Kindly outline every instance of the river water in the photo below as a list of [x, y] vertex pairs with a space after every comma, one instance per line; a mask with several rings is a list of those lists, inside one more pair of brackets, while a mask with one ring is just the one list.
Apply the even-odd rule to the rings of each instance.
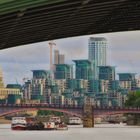
[[69, 129], [64, 131], [57, 130], [51, 131], [18, 131], [12, 130], [10, 129], [10, 125], [6, 124], [0, 124], [0, 140], [140, 140], [140, 127], [132, 126], [127, 126], [123, 124], [107, 124], [95, 125], [95, 128], [82, 128], [82, 126], [69, 126]]

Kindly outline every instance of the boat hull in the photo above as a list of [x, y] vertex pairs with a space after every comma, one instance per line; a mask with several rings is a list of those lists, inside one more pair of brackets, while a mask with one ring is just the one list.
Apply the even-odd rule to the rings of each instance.
[[57, 130], [68, 130], [68, 127], [58, 127]]
[[21, 125], [17, 125], [10, 128], [13, 130], [26, 130], [26, 127]]
[[69, 123], [69, 125], [81, 125], [81, 123]]

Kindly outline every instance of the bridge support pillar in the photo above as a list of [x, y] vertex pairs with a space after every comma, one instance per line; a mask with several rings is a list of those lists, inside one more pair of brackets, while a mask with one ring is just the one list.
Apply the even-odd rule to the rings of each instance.
[[90, 128], [94, 127], [94, 119], [93, 106], [89, 104], [85, 104], [83, 108], [83, 127], [86, 128]]
[[139, 125], [140, 127], [140, 114], [136, 114], [134, 113], [132, 114], [133, 113], [127, 115], [127, 125]]

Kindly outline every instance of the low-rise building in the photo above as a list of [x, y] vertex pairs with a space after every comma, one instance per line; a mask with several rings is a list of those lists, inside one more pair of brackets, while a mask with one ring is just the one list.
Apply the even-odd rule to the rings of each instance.
[[0, 99], [7, 99], [9, 94], [17, 95], [21, 95], [22, 97], [22, 94], [20, 90], [20, 89], [6, 88], [0, 88]]

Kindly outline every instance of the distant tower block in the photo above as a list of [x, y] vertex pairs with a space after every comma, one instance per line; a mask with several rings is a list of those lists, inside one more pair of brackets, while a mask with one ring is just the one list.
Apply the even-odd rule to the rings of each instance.
[[54, 50], [54, 64], [65, 64], [65, 55], [63, 54], [59, 54], [59, 50]]
[[54, 50], [54, 64], [59, 64], [59, 51], [58, 50]]
[[59, 56], [59, 64], [65, 64], [65, 55], [61, 54]]
[[50, 52], [50, 70], [53, 70], [53, 63], [52, 60], [53, 62], [52, 57], [52, 50], [55, 45], [56, 47], [56, 44], [52, 41], [51, 41], [47, 44], [49, 44]]
[[2, 68], [0, 66], [0, 88], [4, 88], [3, 75]]
[[108, 44], [107, 43], [107, 39], [102, 37], [91, 37], [89, 38], [88, 49], [88, 59], [93, 62], [93, 68], [94, 72], [93, 73], [94, 77], [93, 75], [94, 79], [96, 79], [97, 81], [98, 77], [98, 66], [106, 66], [107, 52], [107, 48]]
[[83, 127], [87, 128], [91, 128], [94, 127], [94, 120], [93, 107], [91, 103], [90, 102], [90, 98], [88, 99], [87, 100], [84, 105], [83, 110]]

